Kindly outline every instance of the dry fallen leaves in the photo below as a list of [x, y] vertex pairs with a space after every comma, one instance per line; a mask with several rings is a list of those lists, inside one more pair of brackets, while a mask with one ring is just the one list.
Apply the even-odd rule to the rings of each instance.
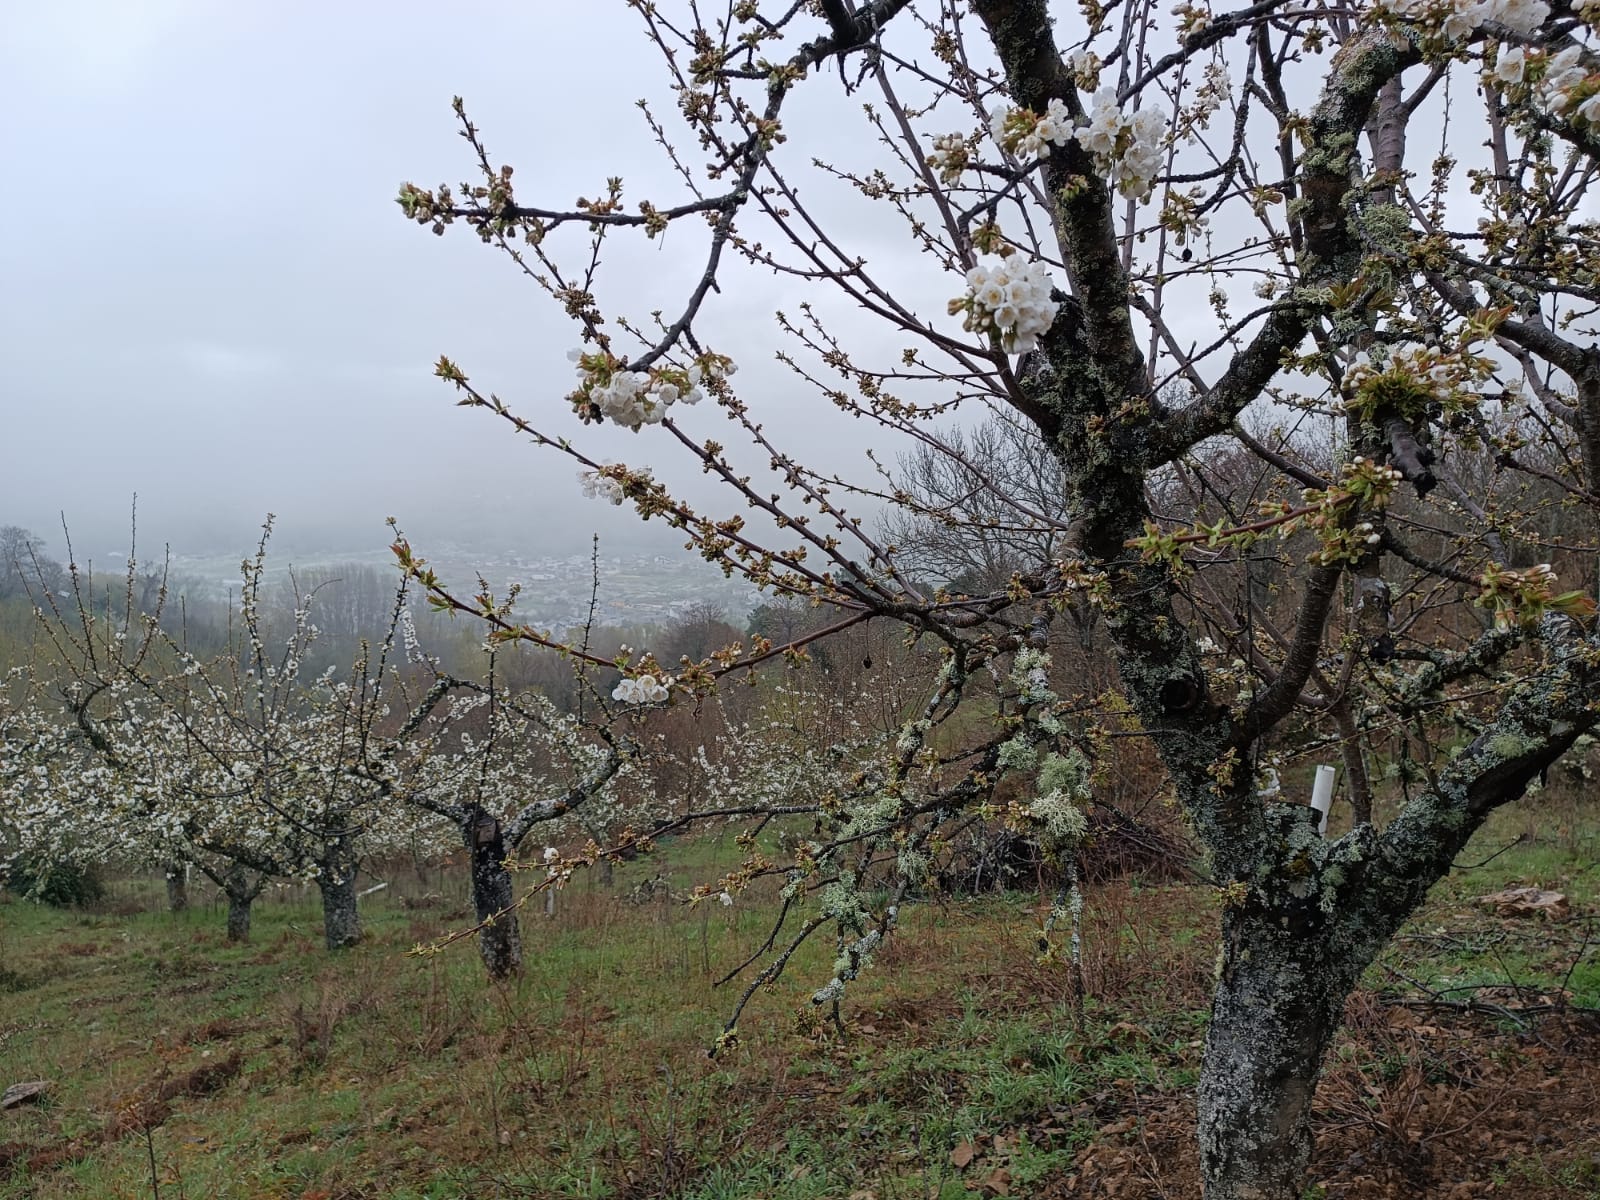
[[994, 1195], [1001, 1196], [1009, 1196], [1010, 1190], [1011, 1175], [1009, 1171], [1003, 1168], [995, 1168], [983, 1181], [982, 1185], [985, 1190]]
[[1570, 905], [1565, 894], [1533, 887], [1507, 889], [1480, 897], [1479, 903], [1493, 907], [1496, 915], [1504, 917], [1524, 917], [1543, 916], [1556, 921], [1566, 920], [1570, 915]]

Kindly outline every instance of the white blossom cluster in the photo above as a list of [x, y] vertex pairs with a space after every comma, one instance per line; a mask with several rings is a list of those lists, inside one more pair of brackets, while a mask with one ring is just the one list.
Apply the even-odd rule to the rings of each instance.
[[601, 499], [619, 507], [624, 501], [624, 489], [619, 481], [596, 470], [580, 471], [578, 476], [584, 496], [590, 499]]
[[1541, 26], [1550, 13], [1550, 6], [1541, 0], [1395, 0], [1378, 0], [1378, 8], [1400, 18], [1437, 29], [1449, 40], [1462, 40], [1490, 22], [1522, 33], [1532, 33]]
[[[584, 497], [604, 501], [616, 506], [622, 505], [626, 498], [623, 482], [602, 470], [587, 470], [577, 473]], [[648, 467], [629, 473], [648, 481], [654, 477]], [[621, 464], [607, 463], [606, 467], [613, 467]]]
[[1080, 145], [1094, 156], [1097, 167], [1121, 194], [1142, 201], [1150, 196], [1161, 160], [1168, 122], [1161, 112], [1149, 107], [1125, 114], [1118, 103], [1115, 89], [1107, 86], [1096, 93], [1088, 125], [1077, 134]]
[[1562, 596], [1554, 595], [1559, 579], [1550, 563], [1542, 563], [1524, 570], [1512, 570], [1490, 564], [1480, 578], [1481, 592], [1476, 603], [1494, 609], [1496, 627], [1504, 629], [1519, 625], [1530, 627], [1537, 624], [1543, 614], [1551, 610], [1574, 612], [1564, 604], [1573, 599], [1573, 594]]
[[1401, 379], [1432, 394], [1433, 398], [1451, 408], [1475, 405], [1479, 398], [1472, 385], [1482, 375], [1482, 362], [1474, 357], [1451, 352], [1440, 347], [1405, 341], [1377, 351], [1379, 358], [1365, 351], [1355, 354], [1344, 376], [1344, 387], [1353, 398], [1347, 401], [1347, 407], [1359, 408], [1365, 391], [1370, 390], [1381, 379]]
[[695, 746], [684, 765], [702, 780], [701, 792], [708, 795], [739, 796], [745, 804], [777, 806], [793, 804], [834, 788], [840, 769], [883, 747], [884, 736], [863, 714], [873, 711], [877, 696], [864, 688], [818, 693], [798, 686], [780, 685], [768, 695], [767, 718], [753, 723], [735, 716], [718, 702], [723, 728], [710, 743]]
[[[1528, 86], [1531, 99], [1541, 109], [1553, 115], [1578, 121], [1600, 129], [1600, 73], [1591, 73], [1585, 65], [1582, 48], [1570, 45], [1554, 55], [1535, 49], [1525, 49], [1520, 46], [1500, 46], [1492, 72], [1487, 72], [1488, 79], [1504, 88]], [[1600, 19], [1600, 0], [1596, 0], [1588, 7]]]
[[694, 405], [704, 398], [703, 383], [710, 379], [726, 378], [735, 372], [735, 365], [723, 356], [705, 355], [687, 368], [661, 367], [646, 371], [627, 370], [603, 352], [587, 353], [580, 349], [568, 351], [568, 357], [576, 366], [581, 383], [573, 399], [595, 406], [602, 418], [636, 431], [644, 425], [660, 423], [674, 404]]
[[[1096, 167], [1121, 194], [1141, 201], [1149, 198], [1161, 160], [1168, 126], [1164, 113], [1148, 108], [1124, 113], [1113, 86], [1096, 91], [1088, 120], [1075, 126], [1063, 102], [1052, 98], [1043, 117], [1025, 109], [998, 107], [990, 114], [990, 131], [1001, 147], [1026, 159], [1049, 156], [1050, 150], [1074, 140], [1094, 158]], [[1075, 73], [1099, 69], [1087, 58], [1070, 64]]]
[[648, 673], [622, 679], [612, 693], [612, 699], [624, 703], [638, 705], [665, 702], [669, 697], [672, 680], [670, 676], [663, 676], [658, 679], [655, 675]]
[[949, 186], [956, 184], [970, 157], [970, 149], [963, 134], [953, 133], [935, 137], [926, 159], [928, 166], [938, 173], [942, 182]]
[[1100, 77], [1104, 64], [1100, 56], [1092, 51], [1086, 49], [1073, 52], [1065, 56], [1065, 63], [1080, 88], [1091, 92], [1098, 89]]
[[[431, 663], [431, 659], [423, 649], [415, 624], [414, 618], [409, 605], [401, 605], [398, 610], [397, 616], [407, 661], [414, 664]], [[186, 674], [199, 674], [199, 664], [195, 664], [191, 669], [186, 670]]]
[[1053, 322], [1058, 306], [1051, 296], [1052, 285], [1047, 265], [1037, 260], [1022, 262], [1017, 254], [977, 263], [966, 275], [967, 295], [951, 303], [953, 311], [965, 311], [964, 328], [973, 332], [996, 334], [1007, 353], [1024, 353], [1035, 348], [1038, 338]]
[[1212, 23], [1212, 14], [1206, 8], [1181, 0], [1169, 10], [1178, 20], [1179, 33], [1185, 37], [1203, 31]]
[[997, 107], [990, 113], [990, 133], [1003, 148], [1027, 160], [1048, 156], [1052, 146], [1062, 146], [1075, 137], [1074, 125], [1063, 101], [1051, 99], [1042, 118], [1026, 109]]

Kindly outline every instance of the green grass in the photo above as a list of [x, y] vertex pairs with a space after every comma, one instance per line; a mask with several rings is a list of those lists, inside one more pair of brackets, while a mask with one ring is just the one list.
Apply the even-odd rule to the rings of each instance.
[[[1, 1025], [7, 1075], [56, 1081], [47, 1104], [17, 1111], [4, 1136], [33, 1154], [65, 1150], [62, 1163], [0, 1183], [0, 1197], [148, 1196], [152, 1148], [164, 1196], [412, 1196], [503, 1195], [837, 1196], [865, 1186], [961, 1196], [947, 1158], [957, 1142], [1036, 1117], [1114, 1073], [1159, 1079], [1154, 1061], [1070, 1061], [1067, 1013], [1058, 999], [997, 1020], [987, 1017], [1004, 971], [1027, 961], [1035, 896], [993, 900], [914, 914], [903, 941], [852, 995], [847, 1039], [814, 1020], [806, 1000], [833, 954], [822, 941], [796, 955], [789, 979], [754, 999], [736, 1050], [712, 1062], [705, 1056], [735, 995], [711, 982], [764, 939], [771, 913], [754, 906], [627, 905], [580, 886], [559, 897], [555, 919], [525, 915], [526, 971], [504, 990], [486, 986], [470, 945], [417, 959], [404, 951], [458, 926], [461, 912], [407, 912], [386, 892], [366, 904], [367, 943], [335, 957], [318, 948], [317, 912], [307, 903], [261, 905], [249, 946], [227, 946], [215, 910], [99, 917], [6, 903], [0, 962], [19, 1002]], [[215, 1095], [174, 1099], [170, 1116], [151, 1130], [108, 1139], [102, 1131], [144, 1090], [238, 1050], [241, 1075]], [[733, 855], [704, 842], [675, 848], [674, 880], [703, 875]], [[964, 969], [985, 976], [958, 1001], [949, 991], [958, 942]], [[639, 862], [618, 875], [617, 892], [658, 867]], [[1029, 1171], [1067, 1144], [1028, 1147]], [[984, 932], [976, 947], [963, 945], [975, 924]]]
[[[846, 1001], [844, 1037], [806, 1003], [834, 956], [825, 940], [802, 949], [778, 986], [758, 993], [741, 1023], [738, 1047], [712, 1060], [706, 1055], [740, 987], [713, 982], [764, 940], [773, 911], [753, 896], [730, 908], [616, 899], [661, 870], [679, 894], [737, 860], [730, 838], [672, 843], [659, 857], [621, 867], [611, 893], [581, 882], [558, 897], [555, 915], [523, 914], [526, 970], [506, 988], [488, 987], [469, 943], [417, 958], [406, 951], [463, 925], [466, 906], [453, 879], [441, 905], [405, 908], [423, 889], [405, 880], [365, 901], [366, 944], [336, 956], [321, 950], [318, 911], [302, 896], [260, 904], [250, 945], [227, 945], [219, 908], [99, 916], [0, 903], [0, 1057], [5, 1079], [50, 1078], [49, 1099], [0, 1119], [0, 1198], [150, 1197], [152, 1156], [162, 1197], [451, 1200], [464, 1196], [808, 1200], [870, 1192], [875, 1200], [978, 1200], [1002, 1181], [1013, 1195], [1045, 1194], [1106, 1146], [1124, 1141], [1156, 1162], [1188, 1146], [1186, 1095], [1197, 1077], [1215, 946], [1213, 896], [1208, 888], [1120, 886], [1091, 892], [1086, 955], [1092, 994], [1079, 1034], [1063, 967], [1035, 963], [1036, 894], [919, 907]], [[1505, 1005], [1566, 989], [1573, 1003], [1600, 1005], [1600, 956], [1588, 949], [1583, 919], [1562, 925], [1486, 918], [1475, 897], [1524, 881], [1567, 891], [1580, 915], [1600, 899], [1588, 818], [1577, 811], [1554, 825], [1504, 813], [1463, 858], [1471, 864], [1530, 831], [1491, 862], [1453, 877], [1367, 979], [1370, 988], [1415, 999], [1446, 986]], [[1330, 1070], [1378, 1091], [1453, 1078], [1461, 1050], [1431, 1051], [1365, 1034], [1340, 1040]], [[160, 1118], [141, 1122], [139, 1104], [163, 1083], [238, 1054], [238, 1075], [213, 1092], [172, 1096]], [[1587, 1168], [1559, 1156], [1512, 1155], [1495, 1168], [1506, 1179], [1556, 1195]], [[136, 896], [119, 882], [116, 899], [155, 901], [160, 887], [140, 880]]]
[[[1414, 920], [1368, 974], [1369, 986], [1404, 993], [1434, 993], [1459, 1001], [1478, 999], [1494, 1003], [1559, 999], [1581, 1008], [1600, 1008], [1600, 946], [1591, 946], [1588, 915], [1600, 904], [1600, 820], [1577, 798], [1568, 795], [1548, 802], [1530, 801], [1498, 813], [1458, 860], [1458, 868], [1435, 888], [1422, 919]], [[1557, 923], [1540, 918], [1496, 918], [1480, 901], [1481, 897], [1510, 888], [1530, 886], [1561, 892], [1568, 898], [1575, 919]]]

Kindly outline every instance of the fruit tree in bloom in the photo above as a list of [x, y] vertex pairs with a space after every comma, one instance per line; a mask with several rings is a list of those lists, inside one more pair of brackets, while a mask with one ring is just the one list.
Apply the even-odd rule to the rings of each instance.
[[[760, 637], [691, 663], [620, 662], [619, 703], [684, 704], [776, 656], [804, 656], [825, 634], [893, 622], [928, 655], [919, 699], [902, 707], [892, 737], [807, 806], [816, 833], [784, 864], [753, 857], [715, 896], [766, 872], [783, 875], [786, 902], [837, 939], [838, 958], [814, 1001], [837, 1004], [925, 883], [953, 820], [996, 811], [995, 787], [1008, 778], [1024, 798], [999, 807], [1048, 847], [1070, 854], [1104, 770], [1132, 734], [1153, 747], [1218, 886], [1222, 949], [1198, 1103], [1201, 1164], [1210, 1200], [1298, 1198], [1306, 1182], [1314, 1085], [1348, 992], [1492, 810], [1513, 800], [1598, 719], [1600, 655], [1591, 600], [1600, 473], [1600, 225], [1592, 192], [1600, 143], [1600, 4], [1528, 0], [1129, 5], [1011, 0], [740, 1], [720, 8], [634, 0], [643, 33], [661, 51], [659, 87], [640, 101], [663, 167], [643, 193], [634, 162], [571, 205], [499, 162], [458, 100], [474, 178], [459, 186], [401, 187], [405, 216], [442, 234], [459, 228], [504, 254], [571, 319], [575, 385], [556, 351], [538, 377], [484, 381], [447, 357], [436, 370], [458, 395], [572, 464], [586, 492], [675, 527], [712, 565], [829, 614], [786, 645]], [[958, 529], [974, 508], [784, 444], [773, 419], [802, 406], [845, 440], [961, 459], [960, 423], [990, 412], [1022, 425], [1059, 467], [1060, 503], [1033, 504], [1002, 470], [973, 473], [989, 526], [1047, 534], [1050, 553], [991, 589], [963, 590], [909, 570], [881, 509]], [[1091, 707], [1070, 700], [1046, 647], [1066, 618], [1106, 639], [1120, 682]], [[696, 249], [672, 307], [637, 312], [623, 248], [656, 239]], [[551, 643], [487, 600], [460, 599], [401, 544], [402, 561], [439, 604], [480, 614], [500, 638]], [[1326, 837], [1306, 799], [1316, 752], [1342, 762], [1341, 799]], [[756, 289], [780, 297], [770, 340], [732, 318]], [[631, 430], [627, 462], [601, 461], [584, 437], [598, 423]], [[707, 475], [722, 491], [715, 510], [688, 503], [678, 482]], [[1372, 768], [1378, 753], [1405, 765], [1392, 779]]]

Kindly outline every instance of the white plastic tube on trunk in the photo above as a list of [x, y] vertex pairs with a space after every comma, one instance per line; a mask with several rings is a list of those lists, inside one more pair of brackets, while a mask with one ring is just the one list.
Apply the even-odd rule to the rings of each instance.
[[1333, 766], [1319, 765], [1316, 770], [1311, 805], [1319, 813], [1318, 834], [1325, 834], [1328, 814], [1331, 808], [1337, 771]]

